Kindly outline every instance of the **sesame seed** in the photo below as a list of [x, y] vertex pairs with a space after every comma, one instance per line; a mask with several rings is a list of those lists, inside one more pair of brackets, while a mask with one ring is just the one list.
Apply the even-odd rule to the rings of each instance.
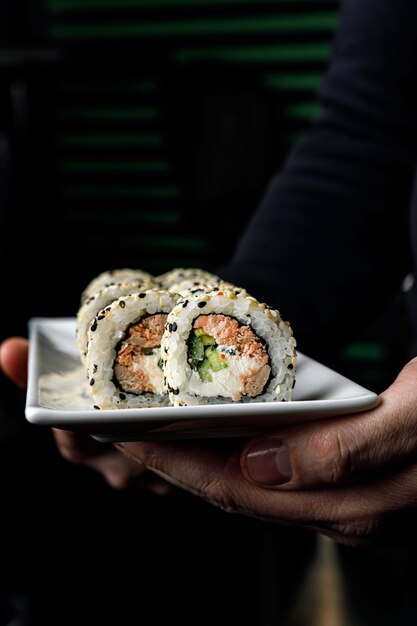
[[202, 301], [198, 303], [198, 307], [200, 308], [204, 308], [207, 304], [207, 302], [206, 301]]
[[89, 385], [92, 386], [93, 386], [95, 382], [94, 378], [91, 378], [89, 382]]
[[121, 300], [119, 303], [119, 305], [121, 308], [125, 308], [125, 301]]

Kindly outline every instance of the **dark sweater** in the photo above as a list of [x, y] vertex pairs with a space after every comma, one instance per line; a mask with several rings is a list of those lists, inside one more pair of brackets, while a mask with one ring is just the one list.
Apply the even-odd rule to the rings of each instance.
[[[346, 0], [342, 5], [340, 25], [336, 35], [333, 56], [319, 97], [325, 111], [316, 121], [307, 138], [296, 147], [279, 176], [274, 179], [246, 231], [229, 266], [220, 270], [224, 277], [244, 286], [257, 297], [278, 307], [286, 319], [290, 320], [304, 352], [315, 354], [324, 337], [331, 340], [332, 345], [348, 341], [362, 324], [377, 314], [399, 289], [406, 274], [412, 271], [417, 259], [417, 201], [411, 202], [417, 150], [417, 0]], [[417, 322], [417, 290], [412, 295]]]

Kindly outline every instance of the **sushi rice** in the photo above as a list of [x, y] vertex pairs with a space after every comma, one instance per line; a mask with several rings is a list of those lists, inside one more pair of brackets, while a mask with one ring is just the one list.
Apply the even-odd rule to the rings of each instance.
[[111, 285], [117, 283], [140, 279], [148, 285], [148, 288], [156, 287], [158, 284], [153, 276], [147, 272], [139, 269], [122, 268], [124, 269], [108, 270], [101, 273], [90, 281], [84, 290], [81, 296], [81, 304], [91, 296], [103, 288]]
[[99, 312], [121, 296], [125, 296], [129, 294], [146, 290], [149, 285], [148, 280], [139, 279], [127, 282], [115, 283], [101, 289], [86, 299], [79, 309], [77, 315], [76, 338], [77, 344], [83, 364], [86, 365], [88, 330], [93, 320]]

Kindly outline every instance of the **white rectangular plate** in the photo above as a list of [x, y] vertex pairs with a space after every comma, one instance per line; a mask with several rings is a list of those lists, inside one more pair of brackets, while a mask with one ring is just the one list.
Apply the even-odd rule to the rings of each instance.
[[297, 380], [292, 402], [261, 402], [195, 406], [111, 410], [94, 410], [85, 374], [81, 365], [75, 342], [75, 318], [35, 318], [30, 321], [29, 383], [26, 405], [26, 416], [29, 422], [73, 431], [89, 433], [102, 442], [154, 439], [179, 439], [253, 435], [280, 425], [307, 421], [372, 409], [380, 401], [377, 395], [343, 376], [302, 354], [298, 354]]

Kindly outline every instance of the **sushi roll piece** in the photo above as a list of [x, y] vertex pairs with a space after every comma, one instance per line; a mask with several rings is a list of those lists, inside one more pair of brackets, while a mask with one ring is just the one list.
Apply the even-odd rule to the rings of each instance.
[[103, 409], [136, 408], [168, 405], [169, 401], [164, 386], [164, 376], [160, 346], [167, 317], [178, 299], [178, 295], [164, 291], [149, 290], [129, 295], [120, 298], [99, 312], [93, 321], [88, 331], [87, 372], [90, 388], [96, 408]]
[[190, 281], [188, 282], [196, 281], [200, 283], [211, 284], [215, 284], [221, 280], [220, 278], [204, 270], [196, 268], [177, 268], [156, 277], [156, 279], [162, 288], [168, 290], [173, 290], [174, 286], [185, 281]]
[[157, 286], [157, 283], [152, 275], [142, 270], [138, 269], [122, 268], [124, 269], [118, 269], [105, 271], [93, 278], [84, 290], [81, 297], [81, 304], [92, 295], [103, 288], [111, 285], [117, 283], [125, 282], [139, 279], [147, 283], [149, 289]]
[[228, 290], [215, 291], [180, 299], [168, 316], [166, 327], [161, 344], [166, 383], [171, 403], [176, 406], [238, 402], [290, 401], [294, 384], [297, 360], [295, 348], [296, 344], [290, 325], [282, 319], [280, 313], [246, 294]]
[[121, 296], [125, 296], [129, 294], [146, 290], [149, 285], [148, 280], [139, 279], [127, 282], [115, 283], [101, 289], [87, 298], [80, 307], [77, 314], [76, 337], [76, 341], [83, 364], [86, 365], [88, 330], [93, 320], [99, 312]]

